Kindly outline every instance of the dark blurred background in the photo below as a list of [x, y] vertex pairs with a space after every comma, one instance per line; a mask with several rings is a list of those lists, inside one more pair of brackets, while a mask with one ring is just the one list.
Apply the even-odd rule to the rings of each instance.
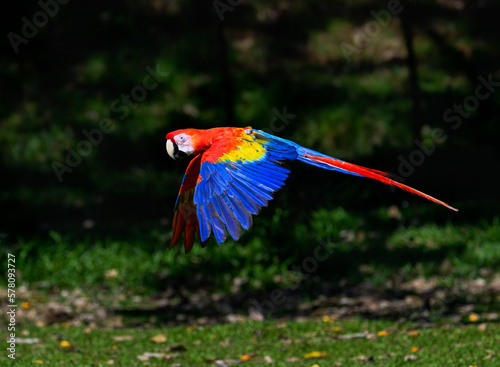
[[[92, 2], [42, 1], [11, 2], [1, 21], [3, 47], [0, 57], [0, 170], [0, 229], [14, 243], [61, 234], [70, 241], [104, 238], [153, 242], [160, 248], [167, 248], [171, 233], [172, 210], [187, 161], [173, 162], [165, 152], [165, 133], [180, 128], [252, 125], [335, 157], [393, 173], [410, 185], [439, 198], [460, 209], [458, 214], [403, 192], [394, 192], [381, 184], [293, 163], [289, 181], [242, 239], [243, 246], [258, 237], [271, 254], [282, 260], [298, 254], [319, 236], [329, 235], [329, 226], [346, 224], [336, 219], [337, 207], [363, 220], [366, 231], [428, 223], [489, 223], [498, 213], [499, 195], [498, 184], [500, 80], [499, 22], [500, 4], [495, 1], [449, 0], [409, 2], [401, 1], [213, 1], [143, 0]], [[355, 229], [358, 223], [354, 218], [348, 225]], [[218, 250], [210, 246], [200, 254]]]

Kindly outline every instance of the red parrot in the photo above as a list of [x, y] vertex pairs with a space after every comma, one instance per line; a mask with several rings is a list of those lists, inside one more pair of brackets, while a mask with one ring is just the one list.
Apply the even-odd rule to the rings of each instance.
[[183, 233], [185, 253], [189, 252], [193, 245], [196, 231], [203, 247], [213, 232], [218, 243], [226, 241], [226, 229], [234, 240], [238, 240], [241, 234], [241, 228], [247, 229], [252, 226], [252, 215], [258, 215], [261, 207], [265, 207], [273, 197], [273, 193], [283, 186], [290, 170], [280, 162], [290, 160], [298, 160], [317, 167], [363, 177], [371, 178], [418, 195], [455, 211], [456, 209], [441, 201], [415, 189], [391, 179], [387, 173], [349, 163], [303, 147], [293, 142], [250, 127], [243, 128], [224, 127], [204, 130], [194, 129], [184, 129], [171, 132], [166, 135], [166, 149], [171, 158], [177, 159], [189, 156], [194, 156], [187, 169], [176, 201], [171, 246], [175, 245]]

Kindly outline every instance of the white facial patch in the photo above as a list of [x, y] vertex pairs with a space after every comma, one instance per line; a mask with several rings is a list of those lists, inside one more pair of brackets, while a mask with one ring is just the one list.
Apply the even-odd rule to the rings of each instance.
[[181, 151], [188, 155], [190, 155], [194, 152], [194, 148], [192, 147], [191, 138], [189, 135], [182, 133], [184, 134], [179, 134], [174, 137], [174, 140], [178, 147], [179, 151]]

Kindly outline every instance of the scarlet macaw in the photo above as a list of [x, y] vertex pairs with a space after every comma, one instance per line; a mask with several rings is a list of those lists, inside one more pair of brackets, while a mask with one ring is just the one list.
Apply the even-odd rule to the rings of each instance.
[[293, 142], [250, 127], [242, 128], [223, 127], [205, 130], [185, 129], [174, 131], [166, 135], [166, 150], [173, 159], [194, 156], [187, 169], [176, 202], [171, 243], [171, 247], [177, 243], [183, 233], [185, 252], [189, 252], [193, 245], [195, 231], [204, 247], [213, 231], [218, 244], [226, 240], [226, 229], [234, 240], [238, 240], [241, 234], [241, 228], [247, 229], [252, 226], [252, 215], [258, 214], [261, 207], [265, 207], [273, 197], [273, 193], [282, 187], [291, 170], [280, 163], [287, 160], [298, 160], [322, 168], [374, 179], [418, 195], [453, 210], [458, 210], [445, 203], [426, 194], [391, 179], [387, 173], [349, 163], [303, 147]]

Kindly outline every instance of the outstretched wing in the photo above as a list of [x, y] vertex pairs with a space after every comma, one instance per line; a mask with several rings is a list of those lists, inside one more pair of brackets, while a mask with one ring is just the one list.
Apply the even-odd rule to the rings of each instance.
[[199, 177], [194, 194], [194, 199], [200, 228], [200, 239], [205, 242], [213, 231], [218, 243], [224, 242], [226, 238], [226, 229], [234, 240], [238, 240], [241, 234], [241, 228], [247, 229], [252, 226], [252, 215], [259, 214], [261, 207], [267, 206], [268, 200], [273, 199], [273, 193], [282, 187], [290, 170], [279, 163], [285, 160], [293, 160], [297, 158], [296, 148], [286, 143], [263, 137], [253, 129], [235, 129], [234, 135], [221, 137], [213, 142], [212, 146], [202, 155]]
[[[196, 184], [199, 177], [200, 170], [201, 154], [200, 154], [191, 161], [186, 171], [176, 202], [174, 211], [175, 211], [173, 223], [173, 232], [170, 247], [173, 247], [179, 240], [182, 234], [184, 234], [184, 243], [185, 253], [188, 253], [191, 249], [194, 243], [196, 232], [201, 240], [196, 212], [196, 206], [193, 201]], [[206, 244], [202, 240], [202, 247]]]
[[422, 192], [396, 181], [391, 178], [390, 174], [380, 171], [360, 166], [334, 158], [301, 146], [293, 142], [274, 136], [259, 130], [259, 134], [266, 138], [280, 141], [295, 147], [298, 155], [297, 160], [315, 166], [325, 169], [337, 171], [352, 175], [374, 179], [389, 185], [394, 186], [417, 195], [455, 211], [459, 210], [444, 202]]

